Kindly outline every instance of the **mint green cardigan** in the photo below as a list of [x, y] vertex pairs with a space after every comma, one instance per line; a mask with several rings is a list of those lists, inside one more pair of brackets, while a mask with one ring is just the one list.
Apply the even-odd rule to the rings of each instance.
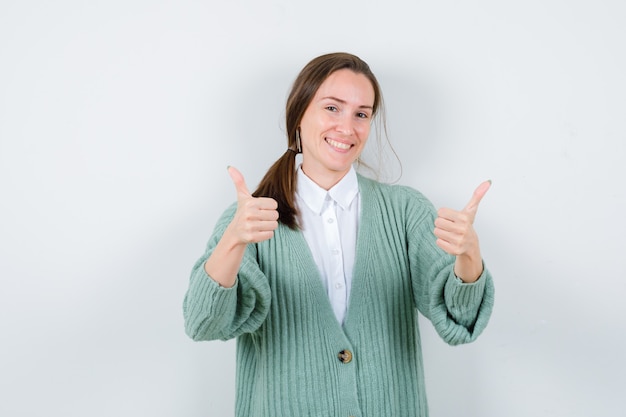
[[395, 416], [407, 417], [428, 415], [417, 310], [430, 320], [444, 341], [451, 345], [472, 342], [486, 327], [493, 306], [494, 290], [491, 276], [486, 269], [475, 284], [463, 284], [453, 273], [454, 258], [436, 246], [432, 227], [436, 214], [433, 206], [422, 194], [408, 187], [381, 184], [359, 175], [361, 210], [352, 288], [347, 313], [343, 327], [336, 320], [317, 268], [302, 233], [280, 225], [271, 240], [248, 245], [234, 288], [223, 288], [205, 274], [203, 265], [236, 211], [233, 204], [219, 220], [204, 254], [193, 268], [183, 307], [186, 332], [194, 341], [237, 338], [236, 401], [236, 417], [322, 416], [327, 417], [357, 416], [368, 417]]

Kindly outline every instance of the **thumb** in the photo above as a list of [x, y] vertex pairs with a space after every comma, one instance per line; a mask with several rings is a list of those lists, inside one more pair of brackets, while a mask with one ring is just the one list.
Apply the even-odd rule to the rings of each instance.
[[477, 209], [480, 202], [489, 189], [492, 183], [490, 179], [480, 184], [473, 193], [472, 197], [468, 203], [465, 207], [463, 211], [476, 213]]
[[236, 189], [238, 195], [242, 195], [247, 197], [252, 196], [248, 189], [245, 182], [244, 178], [240, 171], [234, 167], [228, 166], [227, 170]]

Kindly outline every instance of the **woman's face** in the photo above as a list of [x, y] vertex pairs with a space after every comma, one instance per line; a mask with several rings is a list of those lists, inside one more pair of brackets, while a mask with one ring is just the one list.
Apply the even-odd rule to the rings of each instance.
[[303, 115], [300, 126], [303, 158], [302, 167], [305, 174], [323, 188], [328, 189], [335, 185], [349, 170], [353, 162], [357, 159], [366, 143], [369, 135], [375, 97], [373, 86], [365, 75], [356, 73], [348, 69], [342, 69], [331, 74], [321, 85]]

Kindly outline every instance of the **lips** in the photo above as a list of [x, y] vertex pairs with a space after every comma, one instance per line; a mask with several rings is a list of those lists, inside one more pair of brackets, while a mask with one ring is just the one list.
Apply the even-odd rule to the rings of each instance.
[[326, 142], [333, 147], [342, 150], [346, 150], [350, 149], [353, 145], [344, 143], [343, 142], [339, 142], [329, 138], [326, 138]]

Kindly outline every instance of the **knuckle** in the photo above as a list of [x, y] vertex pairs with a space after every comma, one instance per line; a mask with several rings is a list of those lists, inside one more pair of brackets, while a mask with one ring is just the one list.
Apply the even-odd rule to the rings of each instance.
[[253, 209], [257, 207], [257, 203], [256, 199], [252, 198], [251, 198], [244, 200], [244, 207], [249, 210]]

